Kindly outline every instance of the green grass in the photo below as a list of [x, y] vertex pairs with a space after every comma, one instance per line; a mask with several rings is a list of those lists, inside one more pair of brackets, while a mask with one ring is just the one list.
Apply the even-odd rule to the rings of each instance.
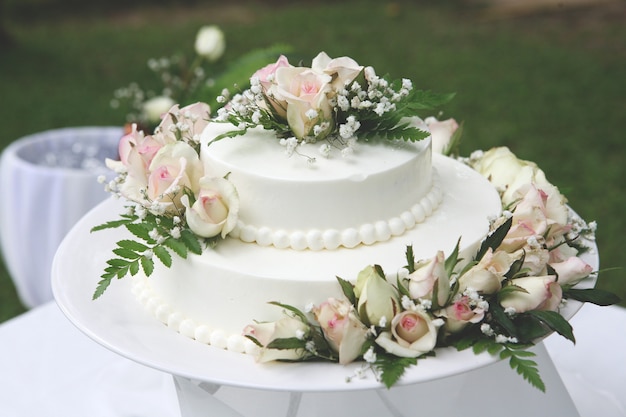
[[[160, 8], [108, 11], [100, 18], [91, 13], [55, 13], [53, 18], [27, 18], [25, 12], [6, 24], [16, 44], [0, 54], [0, 114], [2, 118], [1, 148], [23, 135], [57, 127], [120, 124], [124, 116], [108, 108], [113, 90], [134, 81], [156, 86], [145, 65], [147, 59], [191, 50], [197, 29], [203, 24], [219, 24], [226, 32], [228, 47], [225, 59], [232, 59], [251, 49], [286, 42], [306, 61], [323, 49], [331, 56], [350, 55], [360, 63], [375, 66], [379, 72], [413, 79], [415, 87], [458, 93], [445, 114], [466, 122], [462, 153], [506, 144], [521, 158], [537, 161], [553, 182], [566, 192], [573, 207], [587, 220], [597, 220], [602, 268], [625, 267], [620, 247], [626, 230], [623, 211], [626, 206], [624, 120], [626, 112], [626, 77], [622, 76], [626, 61], [626, 26], [621, 18], [597, 9], [529, 17], [515, 20], [487, 21], [480, 19], [480, 10], [469, 8], [458, 2], [349, 2], [293, 3], [263, 7], [258, 4], [185, 8], [165, 5]], [[0, 267], [0, 322], [22, 312], [5, 270]], [[626, 300], [624, 269], [601, 274], [600, 287], [617, 292]]]

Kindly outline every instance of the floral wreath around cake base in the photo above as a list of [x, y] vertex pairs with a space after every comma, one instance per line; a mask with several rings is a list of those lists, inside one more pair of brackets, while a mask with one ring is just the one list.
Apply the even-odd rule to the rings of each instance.
[[[356, 277], [337, 278], [345, 298], [331, 298], [316, 305], [298, 307], [275, 302], [286, 314], [277, 322], [256, 322], [243, 329], [246, 336], [257, 344], [259, 362], [327, 360], [344, 364], [363, 359], [363, 371], [370, 368], [385, 386], [392, 387], [419, 358], [434, 355], [436, 347], [449, 346], [497, 355], [539, 390], [546, 390], [530, 351], [525, 350], [553, 330], [574, 342], [572, 327], [558, 311], [568, 299], [608, 306], [619, 301], [614, 295], [601, 290], [573, 288], [581, 281], [598, 274], [578, 256], [586, 250], [585, 241], [594, 240], [595, 223], [587, 224], [568, 208], [565, 198], [534, 163], [517, 159], [507, 148], [495, 148], [460, 160], [487, 178], [500, 193], [504, 213], [491, 221], [491, 231], [471, 260], [461, 258], [458, 247], [448, 256], [440, 251], [431, 259], [415, 260], [410, 246], [406, 248], [406, 265], [394, 276], [388, 276], [379, 265], [366, 266]], [[415, 119], [419, 110], [431, 109], [445, 103], [451, 96], [413, 91], [410, 80], [390, 82], [346, 57], [331, 59], [323, 52], [314, 59], [311, 68], [290, 66], [285, 56], [256, 72], [248, 89], [229, 100], [225, 92], [218, 100], [226, 104], [213, 119], [208, 105], [200, 102], [180, 109], [177, 104], [169, 110], [151, 136], [135, 127], [119, 141], [120, 161], [107, 160], [107, 165], [119, 175], [105, 186], [110, 192], [131, 202], [122, 218], [94, 227], [93, 231], [124, 226], [135, 238], [118, 241], [94, 294], [94, 299], [102, 295], [113, 279], [144, 272], [147, 277], [153, 273], [155, 257], [168, 268], [173, 262], [172, 253], [185, 259], [189, 253], [200, 254], [218, 244], [237, 224], [239, 201], [237, 190], [228, 179], [205, 176], [200, 150], [200, 134], [208, 123], [229, 122], [236, 127], [221, 137], [235, 137], [258, 125], [274, 131], [289, 155], [297, 154], [299, 144], [321, 141], [320, 154], [327, 157], [330, 149], [341, 147], [343, 156], [350, 156], [358, 140], [397, 139], [416, 141], [431, 135], [435, 150], [449, 154], [461, 132], [453, 118], [443, 122], [427, 118], [430, 133], [420, 129]]]

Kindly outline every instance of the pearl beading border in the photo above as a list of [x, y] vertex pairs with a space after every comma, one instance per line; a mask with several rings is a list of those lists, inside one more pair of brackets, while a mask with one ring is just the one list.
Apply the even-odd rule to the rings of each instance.
[[279, 229], [275, 230], [268, 227], [259, 227], [251, 225], [247, 225], [240, 221], [229, 235], [247, 243], [256, 243], [261, 246], [273, 246], [280, 249], [290, 249], [301, 251], [309, 249], [314, 251], [325, 250], [333, 250], [340, 247], [353, 248], [361, 244], [369, 245], [389, 240], [392, 236], [399, 236], [422, 222], [437, 209], [443, 198], [443, 193], [437, 171], [433, 168], [431, 189], [420, 201], [399, 215], [390, 219], [364, 224], [357, 228], [348, 228], [343, 230], [331, 229], [321, 230], [317, 229], [288, 231]]
[[259, 348], [255, 343], [241, 334], [228, 334], [223, 330], [219, 328], [213, 328], [206, 324], [199, 324], [195, 321], [186, 317], [183, 313], [172, 309], [170, 305], [157, 296], [146, 282], [144, 277], [134, 279], [131, 291], [136, 298], [146, 311], [168, 327], [184, 336], [188, 337], [204, 344], [210, 345], [214, 347], [238, 353], [254, 355], [258, 354]]

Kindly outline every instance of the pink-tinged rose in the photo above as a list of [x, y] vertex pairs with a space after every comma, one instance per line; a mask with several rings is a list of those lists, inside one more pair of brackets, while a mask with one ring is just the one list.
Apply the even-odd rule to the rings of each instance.
[[552, 222], [548, 219], [546, 215], [544, 195], [538, 189], [531, 185], [529, 185], [522, 199], [515, 207], [513, 211], [513, 220], [511, 228], [499, 248], [511, 252], [517, 251], [527, 245], [529, 239], [533, 237], [537, 239], [542, 240]]
[[433, 350], [436, 344], [437, 338], [437, 329], [433, 323], [432, 319], [425, 312], [417, 311], [405, 311], [393, 317], [391, 325], [391, 332], [384, 332], [379, 335], [375, 342], [389, 353], [401, 357], [417, 357]]
[[560, 286], [569, 285], [574, 285], [576, 284], [593, 272], [593, 268], [581, 259], [575, 256], [573, 256], [565, 261], [557, 263], [551, 263], [550, 265], [555, 271], [558, 277], [558, 282]]
[[433, 259], [420, 261], [415, 266], [415, 270], [408, 277], [409, 281], [408, 286], [409, 293], [412, 299], [432, 299], [434, 295], [434, 288], [437, 284], [437, 300], [432, 300], [434, 304], [444, 305], [449, 295], [450, 289], [450, 283], [448, 275], [445, 268], [445, 257], [443, 251], [438, 251]]
[[503, 294], [500, 301], [503, 308], [512, 308], [518, 313], [534, 310], [546, 310], [555, 311], [560, 304], [562, 297], [562, 291], [560, 286], [556, 281], [556, 276], [551, 275], [537, 277], [533, 276], [518, 278], [510, 281], [510, 284], [520, 287], [524, 291], [513, 291]]
[[199, 190], [194, 203], [190, 207], [188, 196], [183, 196], [181, 201], [186, 208], [185, 215], [188, 225], [193, 232], [200, 236], [209, 238], [221, 234], [222, 238], [232, 231], [236, 225], [238, 217], [239, 204], [239, 200], [237, 192], [233, 184], [225, 178], [216, 178], [202, 177], [199, 181]]
[[164, 141], [169, 141], [171, 142], [183, 140], [193, 143], [199, 143], [199, 136], [208, 124], [210, 117], [210, 106], [203, 102], [197, 102], [179, 109], [178, 103], [174, 105], [165, 113], [161, 122], [155, 132], [155, 136], [161, 136], [165, 138]]
[[427, 117], [424, 121], [430, 131], [431, 135], [432, 148], [433, 152], [443, 154], [448, 154], [450, 150], [451, 140], [454, 134], [457, 130], [459, 126], [455, 119], [451, 118], [446, 120], [440, 121], [433, 117]]
[[262, 85], [267, 85], [271, 84], [274, 80], [277, 69], [283, 67], [291, 67], [287, 59], [284, 55], [280, 55], [280, 56], [276, 62], [268, 65], [256, 71], [252, 76], [252, 78], [258, 78]]
[[287, 103], [283, 97], [279, 93], [275, 80], [276, 76], [276, 72], [279, 68], [288, 67], [292, 67], [285, 56], [281, 55], [275, 63], [265, 66], [254, 73], [251, 78], [257, 78], [261, 86], [266, 102], [259, 103], [263, 108], [268, 106], [278, 118], [286, 119], [286, 115]]
[[499, 251], [493, 252], [490, 248], [479, 262], [458, 278], [459, 286], [458, 292], [462, 293], [469, 288], [482, 294], [492, 294], [500, 290], [504, 276], [508, 271], [516, 258], [503, 251]]
[[[328, 95], [331, 91], [330, 82], [332, 78], [328, 75], [318, 73], [310, 69], [299, 67], [281, 67], [276, 70], [276, 91], [278, 96], [285, 100], [287, 104], [286, 117], [289, 125], [296, 138], [301, 139], [312, 136], [321, 139], [327, 136], [331, 132], [333, 114]], [[321, 125], [327, 121], [328, 126], [316, 135], [313, 129], [315, 125]]]
[[319, 306], [313, 308], [313, 313], [321, 328], [331, 348], [339, 354], [339, 363], [344, 364], [350, 363], [360, 356], [363, 344], [366, 342], [368, 329], [358, 318], [353, 307], [348, 301], [330, 298]]
[[260, 351], [256, 359], [260, 362], [267, 362], [277, 360], [297, 360], [305, 357], [309, 354], [303, 349], [276, 349], [267, 347], [272, 343], [278, 339], [300, 338], [305, 337], [309, 332], [309, 327], [299, 319], [287, 316], [275, 322], [255, 323], [247, 326], [244, 330], [244, 336], [250, 336], [257, 340], [262, 346]]
[[549, 242], [549, 246], [552, 248], [549, 253], [550, 257], [549, 264], [563, 262], [572, 257], [578, 255], [578, 250], [568, 245], [565, 236], [557, 236]]
[[342, 57], [331, 59], [325, 52], [321, 52], [313, 59], [311, 69], [317, 72], [324, 73], [332, 77], [330, 83], [334, 91], [343, 88], [355, 79], [363, 69], [356, 61], [348, 57]]
[[358, 299], [357, 311], [360, 317], [366, 324], [379, 326], [389, 330], [391, 320], [397, 313], [400, 309], [400, 304], [396, 290], [385, 278], [380, 276], [372, 266], [368, 266], [358, 274], [355, 289], [355, 294]]
[[477, 323], [483, 320], [486, 311], [483, 308], [471, 305], [470, 297], [464, 296], [437, 313], [446, 318], [445, 326], [445, 330], [450, 333], [455, 333], [460, 331], [471, 323]]
[[120, 158], [119, 164], [115, 161], [107, 162], [107, 165], [118, 172], [128, 172], [129, 175], [136, 178], [147, 178], [149, 165], [156, 154], [165, 144], [152, 136], [145, 136], [143, 131], [137, 131], [137, 125], [133, 123], [131, 132], [122, 137], [118, 145], [118, 150]]
[[203, 167], [198, 155], [192, 147], [184, 142], [177, 142], [165, 146], [157, 152], [149, 167], [150, 173], [147, 186], [146, 195], [148, 201], [144, 203], [147, 207], [154, 209], [157, 203], [163, 211], [172, 214], [178, 214], [182, 208], [180, 199], [186, 189], [195, 194], [199, 191], [199, 180], [203, 174]]

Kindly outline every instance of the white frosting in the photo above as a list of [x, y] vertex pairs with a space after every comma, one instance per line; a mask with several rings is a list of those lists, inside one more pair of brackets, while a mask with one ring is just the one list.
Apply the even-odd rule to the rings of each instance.
[[[383, 144], [365, 144], [358, 146], [351, 157], [317, 158], [313, 164], [300, 155], [293, 155], [289, 158], [281, 151], [274, 133], [258, 128], [249, 130], [245, 137], [225, 138], [209, 144], [217, 135], [235, 128], [229, 124], [212, 123], [206, 128], [202, 136], [203, 147], [201, 153], [206, 173], [218, 177], [227, 175], [237, 188], [240, 199], [239, 223], [230, 235], [245, 242], [284, 249], [305, 250], [330, 250], [342, 247], [352, 248], [362, 244], [370, 245], [403, 234], [430, 215], [440, 203], [442, 192], [431, 166], [430, 138], [417, 143], [401, 141], [389, 141]], [[312, 157], [317, 155], [319, 144], [304, 144], [298, 148], [298, 152]]]
[[[213, 249], [206, 250], [201, 256], [191, 255], [185, 260], [177, 258], [170, 269], [158, 264], [151, 278], [135, 277], [137, 283], [136, 294], [145, 306], [170, 327], [203, 343], [240, 352], [254, 352], [256, 348], [240, 337], [245, 326], [255, 321], [272, 321], [281, 318], [282, 309], [267, 303], [275, 300], [304, 310], [308, 304], [319, 304], [328, 298], [343, 296], [335, 277], [355, 281], [358, 272], [368, 265], [379, 264], [395, 283], [397, 270], [406, 264], [405, 251], [407, 245], [412, 245], [417, 260], [432, 257], [439, 249], [450, 255], [460, 236], [462, 250], [470, 256], [488, 231], [488, 219], [500, 212], [500, 199], [494, 188], [481, 176], [463, 164], [439, 155], [434, 155], [433, 165], [437, 172], [442, 198], [439, 208], [426, 217], [436, 203], [428, 198], [421, 198], [420, 206], [424, 202], [423, 212], [399, 215], [397, 220], [382, 222], [368, 222], [367, 235], [386, 238], [376, 243], [349, 248], [338, 245], [334, 250], [304, 250], [280, 249], [271, 245], [262, 246], [230, 237], [221, 242]], [[322, 237], [327, 241], [337, 242], [341, 239], [363, 239], [356, 234], [364, 232], [344, 227], [345, 235]], [[397, 236], [390, 232], [396, 228], [401, 229], [403, 224], [406, 230]], [[379, 190], [371, 189], [369, 194], [377, 194]], [[301, 218], [308, 218], [306, 210]], [[336, 212], [344, 211], [338, 206]], [[311, 241], [320, 238], [312, 236]], [[339, 206], [345, 202], [341, 198]]]

